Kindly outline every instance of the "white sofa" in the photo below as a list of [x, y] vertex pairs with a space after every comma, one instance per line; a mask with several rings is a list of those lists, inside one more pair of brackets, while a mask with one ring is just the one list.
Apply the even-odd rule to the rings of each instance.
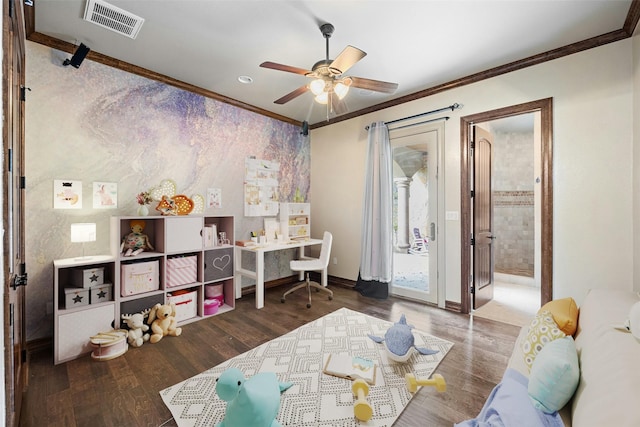
[[[608, 426], [625, 427], [640, 427], [640, 342], [631, 333], [625, 332], [615, 327], [625, 325], [632, 305], [640, 300], [638, 294], [626, 291], [599, 289], [591, 289], [579, 309], [577, 328], [574, 336], [579, 364], [579, 382], [573, 397], [559, 412], [565, 426], [582, 427], [604, 427]], [[525, 377], [529, 377], [530, 371], [524, 360], [522, 343], [526, 338], [530, 326], [524, 326], [516, 342], [508, 367], [522, 373]]]

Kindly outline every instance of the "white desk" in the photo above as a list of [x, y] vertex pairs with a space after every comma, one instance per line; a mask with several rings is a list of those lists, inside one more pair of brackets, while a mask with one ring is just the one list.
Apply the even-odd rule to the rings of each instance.
[[[271, 243], [247, 247], [239, 246], [235, 246], [235, 258], [236, 262], [235, 283], [235, 290], [236, 298], [241, 298], [242, 276], [255, 279], [256, 285], [256, 308], [263, 308], [264, 304], [264, 256], [265, 252], [284, 250], [294, 248], [299, 248], [299, 259], [305, 258], [304, 251], [306, 246], [319, 245], [323, 244], [321, 239], [309, 239], [305, 240], [293, 240], [288, 242], [278, 243]], [[242, 252], [246, 252], [255, 253], [255, 271], [250, 270], [242, 266]], [[321, 285], [327, 287], [327, 274], [325, 270], [322, 275]], [[300, 280], [304, 280], [304, 273], [300, 271]]]

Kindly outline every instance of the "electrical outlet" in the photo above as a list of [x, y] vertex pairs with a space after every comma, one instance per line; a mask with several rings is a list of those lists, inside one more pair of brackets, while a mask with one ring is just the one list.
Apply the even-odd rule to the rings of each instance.
[[333, 260], [333, 264], [336, 265], [338, 264], [338, 260], [337, 257], [334, 257]]

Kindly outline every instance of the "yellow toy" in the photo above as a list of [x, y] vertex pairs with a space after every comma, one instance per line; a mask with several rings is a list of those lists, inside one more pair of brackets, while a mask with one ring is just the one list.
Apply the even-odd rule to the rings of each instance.
[[442, 375], [438, 374], [434, 374], [431, 379], [417, 379], [414, 374], [409, 373], [405, 374], [406, 385], [409, 392], [414, 393], [417, 391], [417, 386], [434, 386], [438, 392], [442, 392], [446, 391], [446, 384], [445, 380]]
[[183, 330], [179, 327], [177, 327], [177, 321], [175, 317], [176, 311], [175, 304], [163, 304], [157, 303], [151, 310], [149, 314], [148, 322], [151, 326], [151, 331], [152, 333], [149, 340], [152, 343], [156, 343], [161, 340], [164, 336], [179, 336]]
[[369, 387], [365, 380], [360, 379], [356, 379], [353, 383], [352, 390], [357, 399], [354, 405], [354, 414], [357, 419], [365, 422], [371, 419], [373, 414], [373, 410], [366, 398], [369, 392]]

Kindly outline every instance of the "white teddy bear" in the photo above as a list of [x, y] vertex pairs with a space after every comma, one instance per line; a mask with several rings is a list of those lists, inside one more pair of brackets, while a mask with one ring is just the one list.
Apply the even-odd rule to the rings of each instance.
[[145, 319], [149, 312], [149, 310], [145, 310], [144, 312], [132, 314], [124, 314], [121, 316], [125, 323], [129, 327], [127, 339], [130, 346], [139, 347], [143, 345], [143, 343], [149, 340], [150, 336], [147, 332], [149, 330], [149, 326], [145, 323]]

